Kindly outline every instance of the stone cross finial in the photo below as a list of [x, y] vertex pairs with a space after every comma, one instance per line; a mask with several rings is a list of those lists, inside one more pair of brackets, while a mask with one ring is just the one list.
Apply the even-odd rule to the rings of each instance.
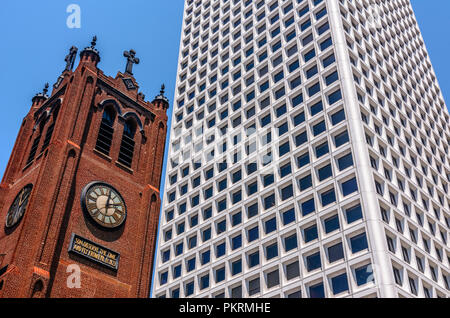
[[66, 66], [65, 71], [71, 71], [73, 68], [75, 60], [77, 55], [78, 50], [79, 49], [74, 46], [72, 46], [69, 53], [65, 58]]
[[46, 83], [44, 88], [43, 91], [43, 95], [45, 96], [47, 94], [49, 86], [49, 83]]
[[127, 62], [126, 69], [125, 73], [132, 75], [133, 75], [132, 70], [133, 68], [133, 64], [139, 64], [140, 62], [139, 58], [136, 58], [135, 56], [136, 52], [135, 51], [131, 49], [130, 51], [125, 51], [123, 56], [127, 58]]
[[94, 36], [92, 41], [91, 44], [91, 48], [95, 48], [97, 40], [97, 36]]

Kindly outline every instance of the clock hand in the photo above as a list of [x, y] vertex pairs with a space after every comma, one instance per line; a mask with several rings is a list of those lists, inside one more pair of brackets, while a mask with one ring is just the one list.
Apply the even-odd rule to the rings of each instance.
[[25, 195], [23, 195], [21, 201], [19, 202], [19, 206], [21, 206], [26, 202], [29, 197], [30, 193], [25, 193]]
[[19, 202], [19, 206], [22, 205], [23, 201], [23, 196], [24, 192], [22, 191], [20, 194]]
[[112, 190], [110, 188], [109, 192], [108, 197], [105, 208], [107, 210], [110, 205], [111, 205], [110, 202]]

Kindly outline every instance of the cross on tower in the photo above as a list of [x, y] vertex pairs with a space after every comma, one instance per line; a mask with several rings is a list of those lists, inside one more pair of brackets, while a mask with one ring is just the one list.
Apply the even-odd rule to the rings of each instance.
[[124, 52], [124, 57], [128, 58], [127, 59], [126, 71], [124, 72], [127, 74], [133, 75], [132, 71], [133, 65], [134, 64], [139, 64], [140, 62], [139, 58], [136, 58], [135, 56], [136, 52], [135, 51], [131, 49], [129, 52], [127, 51]]

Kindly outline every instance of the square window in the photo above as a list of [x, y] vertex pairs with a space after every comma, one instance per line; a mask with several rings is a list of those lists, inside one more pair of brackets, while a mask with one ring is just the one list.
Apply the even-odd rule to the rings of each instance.
[[227, 206], [227, 202], [225, 198], [224, 200], [220, 201], [216, 204], [218, 204], [218, 212], [222, 212], [222, 211], [226, 210]]
[[337, 214], [333, 216], [324, 220], [324, 223], [325, 231], [327, 234], [337, 230], [340, 228], [340, 224], [338, 215]]
[[320, 134], [326, 130], [326, 126], [325, 121], [323, 121], [313, 126], [313, 130], [314, 136], [320, 135]]
[[270, 195], [265, 198], [264, 199], [264, 207], [266, 210], [271, 208], [275, 206], [276, 202], [275, 201], [275, 195], [273, 194], [271, 195]]
[[298, 291], [287, 295], [287, 298], [293, 298], [291, 299], [301, 298], [301, 291]]
[[232, 263], [232, 275], [236, 275], [242, 272], [242, 262], [240, 259]]
[[310, 272], [317, 269], [321, 268], [321, 261], [320, 252], [316, 252], [318, 253], [315, 253], [306, 257], [306, 260], [307, 270]]
[[289, 185], [281, 190], [281, 195], [282, 201], [284, 201], [292, 197], [293, 197], [293, 189], [292, 185]]
[[292, 99], [292, 103], [293, 107], [295, 107], [302, 103], [303, 101], [303, 96], [300, 92], [300, 94], [296, 96]]
[[349, 142], [349, 136], [347, 131], [344, 132], [339, 134], [334, 137], [335, 143], [336, 148], [338, 148], [348, 142]]
[[233, 192], [232, 199], [233, 204], [235, 204], [241, 201], [242, 199], [242, 192], [240, 191], [238, 191], [234, 193]]
[[341, 110], [337, 112], [332, 115], [331, 116], [331, 121], [333, 125], [333, 126], [338, 124], [346, 119], [345, 114], [345, 113], [344, 109], [341, 109]]
[[181, 265], [178, 265], [174, 267], [173, 272], [173, 277], [176, 278], [180, 277], [181, 275]]
[[278, 248], [277, 243], [275, 243], [266, 247], [266, 256], [267, 260], [269, 260], [278, 256]]
[[272, 174], [268, 174], [263, 177], [263, 181], [264, 187], [266, 187], [274, 183], [274, 175]]
[[323, 110], [323, 105], [322, 101], [319, 101], [319, 102], [311, 106], [311, 116], [314, 116]]
[[220, 234], [226, 231], [226, 220], [224, 220], [220, 222], [217, 225], [217, 233]]
[[324, 58], [322, 64], [323, 62], [323, 67], [325, 68], [329, 66], [330, 65], [335, 62], [335, 58], [334, 54], [329, 55], [328, 57]]
[[265, 222], [265, 233], [268, 234], [276, 230], [277, 229], [276, 218], [273, 218]]
[[279, 270], [276, 270], [267, 274], [267, 288], [271, 288], [279, 285]]
[[301, 85], [301, 77], [299, 76], [290, 81], [290, 85], [291, 89], [294, 89], [300, 85]]
[[204, 220], [208, 220], [207, 219], [211, 218], [212, 214], [212, 208], [210, 207], [208, 208], [206, 208], [203, 213]]
[[226, 249], [225, 243], [220, 243], [222, 244], [217, 245], [216, 250], [217, 258], [221, 257], [221, 256], [225, 255]]
[[202, 238], [203, 242], [205, 242], [209, 240], [210, 238], [211, 240], [211, 228], [208, 228], [202, 232]]
[[201, 277], [200, 280], [200, 288], [201, 290], [205, 289], [209, 287], [209, 274], [206, 275]]
[[292, 173], [291, 164], [289, 163], [281, 167], [280, 168], [280, 177], [283, 178], [288, 175]]
[[348, 291], [349, 287], [348, 286], [348, 282], [347, 275], [348, 274], [344, 273], [340, 275], [332, 278], [331, 281], [332, 288], [333, 290], [333, 294], [335, 295]]
[[287, 265], [286, 268], [286, 279], [289, 280], [300, 276], [300, 272], [299, 263], [298, 261]]
[[274, 79], [275, 83], [276, 83], [284, 78], [284, 74], [283, 71], [278, 72], [280, 73], [275, 74]]
[[319, 181], [321, 181], [325, 180], [330, 177], [332, 177], [332, 168], [330, 163], [329, 165], [328, 165], [324, 167], [319, 169], [318, 171], [319, 177]]
[[322, 206], [324, 207], [329, 205], [335, 202], [336, 202], [336, 197], [334, 189], [332, 189], [328, 191], [321, 194]]
[[350, 153], [338, 159], [338, 166], [340, 171], [342, 171], [354, 165], [352, 154], [353, 153]]
[[366, 249], [368, 248], [368, 245], [366, 235], [367, 234], [363, 233], [361, 234], [351, 238], [350, 241], [350, 242], [352, 253], [356, 253]]
[[358, 286], [361, 286], [374, 281], [374, 277], [371, 263], [367, 265], [363, 266], [355, 269], [355, 274], [356, 282]]
[[259, 252], [256, 252], [249, 255], [249, 268], [251, 268], [255, 266], [259, 265]]
[[297, 60], [293, 62], [288, 66], [289, 72], [292, 72], [299, 68], [300, 64], [299, 66], [299, 61]]
[[305, 216], [314, 212], [315, 212], [315, 205], [314, 198], [311, 199], [305, 202], [303, 202], [301, 206], [302, 210], [302, 215]]
[[281, 88], [275, 92], [275, 99], [278, 99], [284, 96], [285, 94], [285, 88], [283, 87]]
[[296, 146], [299, 147], [308, 142], [308, 138], [307, 133], [305, 130], [304, 132], [296, 136], [295, 139]]
[[360, 204], [357, 204], [359, 205], [347, 209], [346, 212], [347, 219], [347, 223], [350, 224], [359, 220], [363, 218], [362, 213], [362, 209]]
[[315, 65], [306, 71], [306, 75], [308, 79], [312, 77], [319, 72], [318, 71], [317, 65]]
[[278, 135], [281, 136], [286, 133], [288, 132], [288, 126], [287, 122], [283, 123], [282, 125], [278, 126]]
[[179, 295], [180, 291], [178, 288], [174, 290], [172, 290], [171, 295], [172, 293], [172, 298], [179, 298]]
[[186, 284], [186, 296], [189, 296], [193, 294], [194, 292], [194, 282], [189, 282], [191, 283]]
[[283, 220], [283, 224], [286, 225], [291, 224], [289, 223], [295, 222], [295, 209], [293, 208], [289, 210], [284, 212], [282, 215]]
[[344, 258], [344, 254], [343, 250], [342, 243], [338, 243], [338, 244], [328, 247], [328, 253], [329, 263], [331, 263], [335, 262]]
[[325, 298], [325, 293], [323, 283], [320, 283], [309, 287], [310, 298]]
[[305, 243], [311, 242], [312, 241], [318, 238], [318, 232], [317, 227], [314, 223], [314, 225], [309, 227], [305, 229], [304, 230], [304, 237]]
[[294, 125], [297, 126], [304, 122], [305, 122], [305, 113], [303, 112], [299, 114], [294, 117]]
[[318, 93], [319, 91], [320, 93], [320, 83], [318, 82], [312, 86], [308, 88], [308, 94], [310, 97]]
[[247, 174], [249, 175], [255, 172], [256, 172], [257, 168], [257, 164], [255, 162], [247, 164]]
[[286, 104], [284, 104], [284, 105], [278, 108], [277, 108], [276, 112], [278, 118], [279, 117], [283, 115], [287, 112]]
[[255, 295], [259, 293], [260, 291], [260, 280], [261, 279], [257, 278], [250, 281], [249, 282], [249, 296]]
[[243, 213], [239, 212], [232, 215], [232, 226], [236, 226], [240, 224], [241, 224], [242, 220], [242, 214]]
[[298, 157], [297, 160], [298, 167], [301, 168], [309, 164], [310, 164], [310, 159], [309, 152]]
[[326, 142], [316, 147], [316, 157], [319, 158], [328, 153], [329, 151], [328, 142]]
[[235, 250], [241, 247], [242, 245], [242, 237], [243, 236], [239, 235], [232, 238], [232, 250]]
[[297, 235], [295, 234], [285, 238], [285, 248], [286, 252], [290, 251], [297, 248], [298, 246], [297, 239]]
[[220, 282], [225, 280], [225, 268], [221, 268], [216, 270], [216, 283]]
[[195, 269], [196, 261], [195, 257], [187, 261], [187, 271], [189, 272], [194, 270]]
[[258, 213], [258, 203], [256, 203], [248, 207], [248, 218], [251, 218], [257, 215]]
[[326, 75], [325, 81], [327, 86], [330, 85], [338, 80], [339, 78], [337, 71], [336, 71], [331, 74], [327, 76]]
[[281, 157], [290, 152], [290, 145], [289, 141], [279, 146], [279, 153], [280, 157]]
[[248, 231], [248, 242], [251, 242], [258, 239], [259, 237], [259, 230], [258, 226], [256, 226], [249, 230]]
[[234, 288], [232, 288], [231, 293], [231, 298], [242, 298], [242, 286], [238, 286]]
[[342, 184], [343, 195], [346, 196], [358, 191], [358, 187], [357, 183], [356, 178], [353, 178], [343, 183]]
[[309, 176], [303, 177], [303, 178], [299, 180], [300, 191], [304, 191], [312, 187], [312, 179], [311, 175], [307, 175]]
[[205, 199], [208, 199], [212, 197], [213, 193], [213, 188], [211, 187], [205, 190]]
[[311, 50], [304, 54], [304, 59], [306, 64], [309, 60], [310, 60], [316, 56], [316, 53], [314, 49]]
[[197, 245], [197, 236], [195, 236], [190, 238], [189, 237], [188, 243], [189, 249], [195, 248]]
[[329, 105], [332, 105], [342, 99], [342, 95], [340, 90], [338, 90], [328, 96]]

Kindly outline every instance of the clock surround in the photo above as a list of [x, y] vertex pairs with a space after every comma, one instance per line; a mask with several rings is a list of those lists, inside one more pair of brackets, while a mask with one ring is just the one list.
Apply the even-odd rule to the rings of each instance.
[[5, 227], [9, 229], [14, 227], [19, 224], [23, 217], [26, 211], [30, 198], [33, 187], [33, 185], [29, 184], [22, 188], [21, 190], [17, 195], [14, 200], [9, 209], [6, 218]]
[[101, 181], [95, 181], [86, 185], [83, 190], [81, 196], [81, 203], [83, 210], [95, 224], [105, 229], [117, 229], [123, 225], [127, 216], [127, 208], [124, 200], [119, 191], [109, 184]]

